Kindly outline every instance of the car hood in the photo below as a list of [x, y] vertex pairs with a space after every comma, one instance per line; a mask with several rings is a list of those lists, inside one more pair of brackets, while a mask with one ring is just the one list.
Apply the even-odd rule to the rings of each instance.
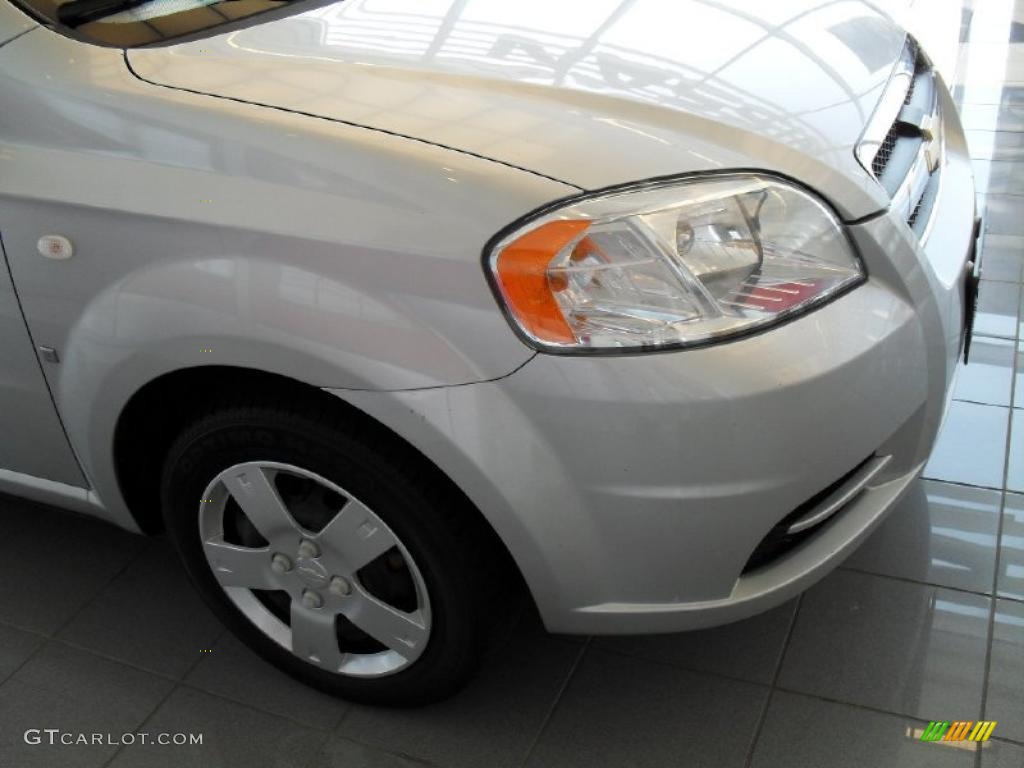
[[849, 219], [881, 211], [889, 203], [882, 189], [859, 165], [853, 152], [899, 57], [906, 34], [875, 6], [861, 0], [784, 0], [769, 3], [738, 0], [589, 0], [580, 3], [549, 0], [351, 0], [312, 6], [307, 11], [188, 42], [128, 51], [129, 64], [138, 77], [155, 83], [303, 113], [394, 133], [489, 158], [591, 190], [668, 175], [732, 168], [761, 169], [790, 176], [821, 191]]

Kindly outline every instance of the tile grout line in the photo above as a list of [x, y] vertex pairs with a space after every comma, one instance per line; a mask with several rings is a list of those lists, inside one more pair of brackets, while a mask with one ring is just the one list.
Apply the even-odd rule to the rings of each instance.
[[552, 719], [585, 655], [591, 647], [593, 639], [592, 635], [587, 637], [579, 651], [554, 699], [522, 759], [518, 764], [519, 768], [525, 768]]
[[[989, 191], [984, 193], [980, 193], [988, 197], [1011, 198], [1020, 198], [1024, 197], [1024, 193], [998, 192], [993, 192]], [[981, 162], [998, 163], [1002, 162], [1011, 163], [1015, 163], [1019, 161], [999, 161], [987, 160]], [[992, 233], [996, 236], [1014, 237], [1015, 235], [996, 233]], [[999, 281], [1002, 282], [1014, 282], [1012, 281]]]
[[[0, 620], [1, 625], [41, 637], [49, 644], [61, 645], [95, 657], [99, 659], [117, 664], [153, 677], [159, 678], [171, 683], [184, 683], [184, 677], [178, 677], [168, 673], [143, 666], [135, 662], [103, 652], [62, 637], [50, 637], [25, 630], [15, 625], [8, 624]], [[202, 659], [189, 665], [183, 675], [187, 675], [191, 673]], [[228, 630], [222, 627], [221, 632], [214, 642], [220, 639]], [[196, 685], [187, 684], [197, 690], [204, 690]], [[221, 698], [230, 698], [225, 696]]]
[[782, 645], [764, 704], [753, 733], [744, 763], [744, 768], [748, 768], [752, 765], [758, 743], [763, 732], [771, 703], [778, 685], [785, 657], [792, 639], [798, 617], [802, 608], [804, 594], [802, 591], [797, 598], [797, 604], [794, 610]]
[[[168, 693], [162, 698], [142, 722], [135, 727], [137, 731], [142, 728], [154, 718], [157, 713], [176, 691], [183, 690], [189, 690], [231, 704], [241, 707], [255, 713], [281, 720], [294, 726], [320, 734], [322, 738], [318, 745], [318, 749], [322, 748], [334, 734], [331, 730], [319, 728], [293, 719], [285, 715], [269, 712], [251, 704], [200, 688], [192, 684], [185, 682], [185, 678], [201, 663], [202, 659], [196, 659], [180, 679], [175, 681]], [[103, 764], [103, 768], [108, 768], [127, 745], [121, 744], [110, 758]], [[377, 750], [401, 757], [405, 756], [383, 750]], [[229, 631], [223, 628], [218, 640]], [[315, 753], [310, 760], [316, 758]]]
[[[168, 692], [140, 724], [136, 726], [136, 732], [140, 732], [143, 727], [153, 719], [156, 714], [175, 692], [182, 689], [187, 689], [207, 695], [225, 702], [237, 705], [256, 713], [283, 720], [288, 723], [321, 734], [322, 738], [318, 745], [318, 749], [323, 747], [332, 736], [330, 732], [300, 723], [287, 717], [267, 712], [249, 704], [233, 700], [223, 696], [199, 689], [193, 686], [180, 681], [174, 684]], [[103, 763], [102, 768], [109, 767], [127, 745], [121, 743], [111, 757]]]
[[[980, 719], [984, 720], [987, 709], [988, 696], [991, 679], [991, 669], [994, 638], [995, 621], [999, 597], [998, 588], [1001, 564], [1002, 540], [1007, 494], [1005, 488], [1001, 497], [996, 539], [995, 566], [993, 580], [991, 602], [988, 621], [986, 650], [984, 664], [981, 706], [979, 714]], [[975, 768], [982, 768], [982, 753], [979, 748], [976, 755]], [[1004, 477], [1008, 475], [1009, 457], [1009, 446], [1008, 444], [1004, 472]], [[1011, 398], [1013, 393], [1011, 386]]]
[[330, 732], [317, 731], [322, 734], [322, 738], [317, 745], [316, 749], [311, 751], [310, 759], [302, 764], [302, 768], [311, 768], [316, 765], [321, 752], [323, 751], [333, 736]]
[[[1021, 339], [1020, 326], [1022, 320], [1020, 310], [1022, 297], [1019, 291], [1018, 297], [1017, 332], [1015, 341], [1013, 375], [1011, 380], [1010, 401], [1011, 406], [1008, 416], [1006, 444], [1004, 450], [1003, 487], [1000, 502], [1000, 511], [997, 523], [996, 548], [991, 601], [988, 624], [986, 650], [984, 666], [980, 718], [984, 720], [988, 705], [989, 688], [991, 681], [991, 672], [995, 624], [999, 595], [999, 583], [1006, 504], [1010, 474], [1011, 452], [1013, 441], [1014, 404], [1016, 400], [1017, 368], [1020, 343]], [[980, 750], [976, 753], [975, 768], [982, 768], [982, 754]]]
[[[842, 564], [836, 570], [895, 581], [913, 585], [945, 590], [961, 594], [985, 598], [992, 598], [996, 592], [985, 592], [950, 586], [934, 582], [922, 581], [906, 577], [874, 572], [863, 568]], [[999, 527], [997, 520], [996, 547], [998, 548]], [[1013, 598], [1005, 598], [1017, 602], [1024, 602], [1024, 600]], [[1000, 504], [1000, 516], [1001, 516], [1003, 503], [1001, 499]]]
[[677, 662], [645, 656], [641, 653], [624, 650], [609, 646], [599, 645], [594, 647], [602, 653], [612, 655], [617, 657], [641, 662], [645, 664], [667, 668], [688, 673], [698, 677], [706, 677], [718, 680], [723, 680], [761, 688], [771, 688], [771, 681], [765, 682], [757, 681], [732, 675], [718, 671], [711, 671], [695, 667], [686, 666]]
[[[140, 732], [152, 719], [159, 710], [179, 687], [179, 683], [174, 683], [167, 692], [154, 706], [142, 721], [135, 726], [135, 732]], [[102, 764], [102, 768], [105, 768], [113, 762], [123, 750], [125, 746], [122, 742], [117, 747], [112, 755]]]
[[[281, 719], [299, 727], [324, 733], [329, 736], [338, 735], [343, 738], [349, 738], [336, 733], [344, 717], [340, 718], [334, 725], [326, 727], [317, 726], [295, 719], [288, 715], [266, 710], [252, 703], [228, 695], [203, 688], [193, 683], [189, 683], [183, 679], [177, 682], [176, 687], [213, 697], [232, 704], [238, 705], [259, 713], [272, 717]], [[352, 708], [350, 704], [343, 715], [347, 715]]]
[[[985, 657], [983, 673], [981, 702], [979, 717], [984, 720], [987, 708], [989, 689], [991, 681], [991, 671], [995, 621], [997, 611], [1002, 548], [1002, 541], [1007, 494], [1010, 477], [1011, 452], [1013, 441], [1014, 404], [1016, 399], [1017, 367], [1021, 335], [1020, 331], [1022, 292], [1018, 288], [1016, 326], [1016, 335], [1014, 341], [1014, 362], [1010, 393], [1010, 407], [1007, 417], [1007, 430], [1004, 451], [1003, 479], [997, 528], [994, 572], [993, 576], [991, 601], [988, 620]], [[977, 750], [974, 763], [975, 768], [982, 768], [982, 752]]]
[[19, 664], [5, 677], [0, 681], [0, 685], [10, 680], [24, 667], [45, 649], [54, 643], [67, 644], [57, 639], [57, 635], [73, 622], [76, 618], [90, 606], [106, 588], [139, 560], [148, 548], [145, 544], [136, 555], [128, 560], [125, 564], [100, 585], [92, 595], [88, 598], [63, 622], [50, 634], [25, 630], [15, 625], [3, 622], [7, 626], [24, 631], [28, 631], [43, 638], [42, 642]]
[[[74, 620], [95, 602], [103, 592], [109, 586], [133, 566], [142, 559], [143, 555], [151, 549], [151, 540], [144, 543], [140, 550], [102, 584], [96, 590], [91, 596], [60, 625], [40, 645], [7, 679], [11, 679], [13, 675], [44, 649], [54, 644], [75, 648], [57, 637], [62, 631], [72, 624]], [[120, 744], [108, 760], [103, 762], [103, 766], [108, 765], [110, 761], [114, 759], [122, 747]], [[139, 728], [151, 716], [152, 711], [143, 722], [135, 727]], [[153, 712], [163, 703], [162, 699], [154, 708]], [[103, 658], [97, 654], [91, 654]]]
[[[444, 768], [440, 764], [426, 758], [408, 753], [387, 748], [375, 743], [365, 741], [349, 734], [327, 733], [327, 737], [320, 747], [325, 746], [332, 739], [336, 738], [365, 748], [376, 754], [399, 758], [405, 761], [431, 768]], [[316, 762], [316, 755], [314, 755], [309, 762], [304, 765], [310, 768], [320, 764]], [[258, 712], [263, 712], [257, 709]]]
[[[984, 407], [1003, 408], [1012, 408], [1013, 405], [1009, 406], [964, 398], [954, 398], [952, 402], [962, 403]], [[1007, 341], [1013, 341], [1009, 339], [1004, 339]], [[983, 486], [974, 486], [977, 487], [985, 487]], [[1001, 489], [992, 489], [995, 490], [1003, 490]]]
[[[202, 660], [197, 654], [197, 657], [179, 679], [175, 680], [166, 694], [153, 708], [142, 722], [135, 726], [137, 732], [153, 719], [153, 718], [160, 709], [174, 693], [182, 687], [182, 682], [186, 676], [192, 672]], [[108, 760], [103, 763], [103, 768], [105, 768], [111, 764], [124, 749], [126, 745], [122, 743], [117, 748]], [[220, 639], [227, 630], [222, 626], [220, 633], [214, 641], [214, 645]]]
[[[166, 672], [156, 670], [142, 666], [134, 662], [126, 660], [80, 644], [70, 640], [54, 637], [52, 642], [85, 653], [105, 661], [111, 662], [171, 683], [180, 683], [180, 678]], [[191, 666], [188, 671], [192, 670]]]
[[0, 620], [0, 624], [4, 627], [28, 634], [36, 638], [38, 642], [37, 647], [33, 649], [25, 659], [6, 675], [0, 676], [0, 687], [9, 680], [43, 648], [47, 645], [50, 638], [45, 634], [25, 629], [21, 627]]
[[341, 714], [331, 730], [331, 735], [338, 735], [342, 727], [355, 709], [355, 706], [349, 705]]
[[[1009, 479], [1010, 451], [1012, 443], [1013, 421], [1020, 335], [1022, 288], [1018, 279], [1017, 284], [1016, 319], [1013, 338], [1007, 339], [1013, 343], [1009, 406], [1007, 414], [1007, 429], [1004, 447], [1004, 464], [1002, 474], [1002, 487], [998, 489], [1000, 496], [996, 532], [994, 565], [987, 630], [981, 701], [979, 716], [983, 719], [987, 703], [988, 689], [990, 680], [993, 634], [998, 592], [1003, 526]], [[985, 203], [983, 214], [987, 212], [988, 201], [992, 195], [1002, 195], [987, 188], [981, 198]], [[975, 753], [973, 761], [975, 768], [982, 768], [982, 753], [979, 748]], [[995, 157], [995, 148], [992, 157], [980, 159], [991, 167], [1001, 161]], [[990, 232], [987, 220], [984, 235], [985, 239], [999, 234]], [[1015, 281], [984, 281], [1011, 284]], [[973, 167], [977, 159], [971, 153], [971, 163]], [[966, 104], [960, 104], [957, 111], [961, 111]], [[1002, 196], [1017, 197], [1017, 195], [1008, 194]], [[1018, 264], [1018, 276], [1021, 276]], [[1008, 337], [999, 336], [1002, 340]]]
[[[325, 732], [329, 735], [334, 734], [348, 715], [355, 707], [345, 700], [345, 706], [342, 712], [332, 725], [325, 727], [321, 727], [297, 720], [287, 715], [264, 709], [252, 703], [230, 695], [205, 688], [198, 684], [189, 682], [188, 678], [205, 659], [199, 658], [191, 664], [179, 678], [172, 678], [178, 687], [185, 688], [235, 704], [243, 706], [273, 717], [277, 717], [299, 726], [310, 729]], [[222, 625], [219, 633], [213, 641], [214, 648], [227, 637], [235, 638], [230, 630]], [[271, 666], [268, 662], [260, 658], [261, 663]]]
[[[997, 487], [985, 485], [978, 485], [956, 480], [951, 480], [927, 475], [922, 472], [920, 479], [930, 482], [934, 482], [966, 488], [981, 490], [994, 491], [1001, 494], [1005, 489], [1001, 487]], [[1014, 408], [1009, 408], [1011, 418]], [[1007, 408], [1004, 406], [990, 406], [998, 408]]]

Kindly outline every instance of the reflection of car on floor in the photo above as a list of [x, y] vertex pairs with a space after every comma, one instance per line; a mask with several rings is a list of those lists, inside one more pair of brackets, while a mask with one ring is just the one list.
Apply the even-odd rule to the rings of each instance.
[[449, 695], [473, 674], [489, 621], [507, 611], [506, 575], [521, 576], [549, 630], [570, 633], [659, 633], [726, 623], [778, 605], [823, 576], [865, 539], [920, 470], [933, 444], [969, 326], [976, 224], [970, 163], [950, 95], [919, 45], [866, 2], [542, 2], [363, 0], [293, 2], [2, 0], [0, 17], [0, 226], [6, 266], [0, 273], [0, 489], [87, 512], [133, 530], [170, 532], [197, 587], [228, 625], [264, 657], [309, 683], [356, 700], [411, 704]]

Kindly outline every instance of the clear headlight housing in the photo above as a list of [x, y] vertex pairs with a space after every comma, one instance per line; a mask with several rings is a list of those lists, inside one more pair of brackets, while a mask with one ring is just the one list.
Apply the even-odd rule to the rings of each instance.
[[486, 261], [511, 320], [534, 346], [549, 351], [651, 350], [706, 344], [753, 331], [807, 311], [864, 280], [864, 270], [838, 218], [822, 201], [788, 182], [767, 176], [740, 174], [667, 183], [578, 200], [532, 220], [494, 245]]

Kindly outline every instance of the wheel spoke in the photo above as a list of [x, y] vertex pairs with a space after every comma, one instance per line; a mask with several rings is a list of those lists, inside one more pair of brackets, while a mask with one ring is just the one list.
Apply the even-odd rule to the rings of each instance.
[[350, 499], [336, 516], [322, 529], [317, 538], [328, 544], [333, 551], [339, 553], [352, 573], [363, 567], [396, 545], [396, 538], [376, 515], [355, 499]]
[[297, 602], [293, 601], [290, 614], [292, 652], [302, 658], [332, 672], [338, 671], [341, 665], [343, 656], [339, 648], [335, 625], [334, 615], [328, 612], [307, 608]]
[[345, 603], [345, 607], [341, 611], [353, 624], [384, 645], [408, 659], [415, 658], [422, 652], [428, 633], [422, 615], [418, 611], [413, 614], [407, 614], [382, 602], [357, 585], [357, 589]]
[[266, 539], [272, 540], [279, 535], [299, 530], [296, 523], [280, 498], [271, 479], [258, 464], [246, 464], [236, 468], [228, 475], [224, 476], [223, 483], [232, 497], [239, 505], [246, 516]]
[[245, 587], [253, 589], [276, 589], [278, 586], [270, 569], [270, 548], [249, 548], [231, 544], [223, 541], [210, 540], [203, 543], [205, 552], [214, 574], [220, 584], [225, 587]]

